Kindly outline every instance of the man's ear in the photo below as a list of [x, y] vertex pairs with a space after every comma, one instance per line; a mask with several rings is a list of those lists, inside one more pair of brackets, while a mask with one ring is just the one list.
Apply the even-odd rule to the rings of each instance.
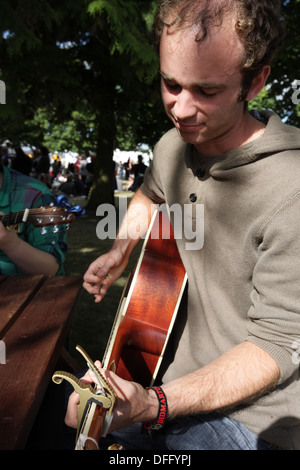
[[271, 70], [270, 66], [265, 65], [262, 69], [259, 75], [258, 75], [253, 79], [251, 87], [246, 97], [246, 101], [250, 101], [256, 97], [264, 87]]

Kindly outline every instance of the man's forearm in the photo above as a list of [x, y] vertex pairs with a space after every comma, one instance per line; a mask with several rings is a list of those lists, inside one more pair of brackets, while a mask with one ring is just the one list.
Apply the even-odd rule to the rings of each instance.
[[168, 383], [163, 386], [168, 400], [169, 418], [177, 416], [208, 412], [232, 407], [254, 397], [259, 396], [276, 384], [279, 378], [280, 373], [278, 365], [272, 357], [262, 349], [250, 342], [245, 342], [232, 349], [210, 364], [181, 378]]
[[137, 244], [141, 237], [143, 237], [147, 231], [153, 214], [157, 206], [148, 198], [144, 195], [140, 189], [135, 194], [130, 204], [119, 229], [118, 235], [114, 245], [115, 246], [121, 247], [122, 251], [127, 254], [129, 251], [129, 255]]

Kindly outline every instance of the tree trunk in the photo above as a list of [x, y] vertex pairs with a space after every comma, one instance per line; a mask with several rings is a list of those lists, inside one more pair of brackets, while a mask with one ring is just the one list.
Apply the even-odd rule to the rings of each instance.
[[113, 91], [109, 89], [105, 97], [106, 105], [104, 107], [102, 102], [101, 109], [106, 109], [105, 115], [98, 115], [98, 130], [97, 147], [94, 172], [94, 181], [87, 206], [87, 211], [95, 211], [99, 205], [105, 203], [114, 204], [115, 174], [115, 165], [113, 161], [113, 157], [115, 137], [115, 125], [113, 99]]

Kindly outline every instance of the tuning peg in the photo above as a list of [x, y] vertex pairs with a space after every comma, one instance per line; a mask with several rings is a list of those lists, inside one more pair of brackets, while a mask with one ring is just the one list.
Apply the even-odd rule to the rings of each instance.
[[75, 206], [71, 206], [68, 202], [68, 198], [63, 194], [62, 194], [58, 196], [56, 200], [56, 204], [61, 207], [66, 207], [68, 212], [71, 212], [76, 214], [76, 217], [78, 217], [85, 214], [85, 209], [81, 206], [79, 205]]
[[62, 195], [57, 196], [56, 200], [56, 204], [61, 207], [67, 206], [65, 207], [70, 207], [70, 205], [68, 203], [68, 199], [64, 194], [60, 194]]

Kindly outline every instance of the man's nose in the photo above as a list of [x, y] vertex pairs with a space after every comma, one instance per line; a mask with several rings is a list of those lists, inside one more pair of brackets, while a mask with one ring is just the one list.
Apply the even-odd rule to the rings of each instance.
[[194, 116], [197, 111], [197, 108], [195, 99], [192, 93], [186, 90], [182, 90], [177, 96], [176, 102], [174, 106], [174, 112], [178, 120], [184, 120], [193, 116]]

